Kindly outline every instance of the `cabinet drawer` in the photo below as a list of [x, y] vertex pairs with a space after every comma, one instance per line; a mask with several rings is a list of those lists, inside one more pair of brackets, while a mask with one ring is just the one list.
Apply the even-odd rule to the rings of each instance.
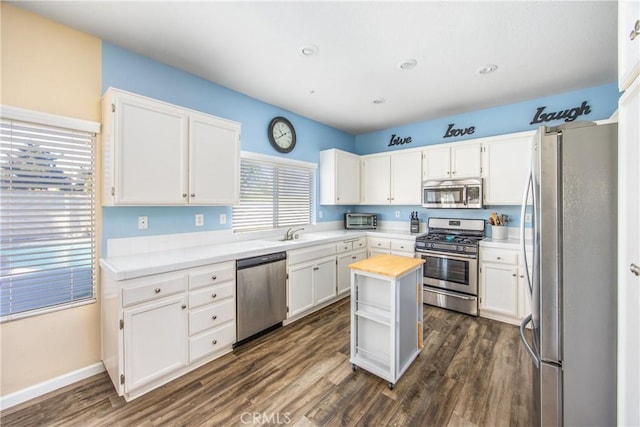
[[415, 244], [413, 241], [403, 240], [392, 240], [391, 243], [391, 248], [393, 251], [408, 252], [414, 252], [414, 248]]
[[189, 292], [189, 308], [191, 309], [203, 306], [207, 304], [218, 302], [230, 297], [233, 297], [235, 293], [235, 282], [227, 282], [227, 283], [215, 286], [213, 286]]
[[192, 336], [198, 333], [217, 326], [234, 319], [235, 315], [235, 300], [231, 300], [218, 304], [211, 305], [189, 312], [189, 335]]
[[342, 253], [347, 252], [352, 250], [353, 246], [352, 247], [352, 242], [341, 242], [336, 244], [336, 253]]
[[122, 289], [123, 307], [125, 307], [143, 302], [148, 301], [183, 292], [186, 288], [186, 276], [183, 274], [168, 277], [164, 276], [155, 278], [136, 280], [136, 284], [131, 287], [126, 287]]
[[232, 344], [236, 341], [236, 333], [235, 322], [229, 324], [206, 333], [194, 338], [190, 338], [189, 343], [189, 357], [190, 363], [198, 359], [221, 350]]
[[518, 265], [518, 253], [515, 251], [510, 251], [491, 249], [481, 249], [481, 258], [483, 262], [489, 262], [507, 264]]
[[391, 241], [390, 239], [380, 238], [369, 238], [369, 247], [373, 248], [386, 249], [391, 249]]
[[336, 253], [336, 246], [333, 242], [328, 244], [325, 244], [302, 249], [287, 251], [288, 264], [289, 266], [313, 260], [337, 254]]
[[366, 240], [366, 238], [359, 238], [359, 239], [353, 242], [353, 250], [365, 249], [367, 245]]
[[195, 289], [228, 281], [235, 279], [235, 262], [227, 262], [197, 269], [189, 273], [189, 289]]

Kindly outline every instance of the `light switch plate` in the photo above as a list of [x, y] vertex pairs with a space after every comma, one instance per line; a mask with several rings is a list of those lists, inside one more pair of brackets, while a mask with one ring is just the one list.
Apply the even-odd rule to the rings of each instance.
[[203, 226], [204, 224], [204, 215], [202, 214], [195, 214], [195, 226]]
[[220, 224], [226, 224], [226, 219], [227, 221], [226, 214], [222, 213], [221, 213], [219, 217], [219, 220]]
[[139, 216], [138, 219], [138, 229], [142, 230], [148, 228], [148, 217], [146, 216]]

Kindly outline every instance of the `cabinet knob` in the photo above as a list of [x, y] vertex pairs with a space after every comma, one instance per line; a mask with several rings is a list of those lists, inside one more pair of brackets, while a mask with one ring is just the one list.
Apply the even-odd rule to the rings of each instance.
[[181, 307], [182, 309], [186, 309], [187, 305], [185, 304], [184, 303]]
[[524, 275], [521, 275], [518, 277], [523, 278], [524, 278]]
[[212, 343], [212, 345], [216, 345], [217, 344], [217, 340], [213, 340]]
[[451, 174], [454, 175], [455, 173], [455, 171], [452, 171]]
[[196, 196], [195, 193], [191, 193], [190, 196], [190, 197], [194, 198]]
[[352, 258], [354, 261], [357, 257], [356, 256], [352, 256]]
[[319, 267], [314, 267], [313, 269], [314, 271], [318, 271], [319, 269]]
[[500, 260], [502, 258], [498, 256], [498, 257], [495, 258], [498, 260]]
[[161, 292], [161, 288], [156, 288], [154, 292], [157, 294]]
[[637, 265], [633, 263], [630, 266], [630, 271], [636, 276], [640, 276], [640, 267]]
[[640, 36], [640, 20], [637, 20], [635, 23], [634, 28], [631, 30], [630, 35], [630, 40], [633, 41], [638, 36]]
[[183, 193], [182, 196], [184, 198], [188, 197], [187, 196], [187, 193]]
[[513, 272], [512, 276], [515, 277], [518, 275], [514, 273]]
[[217, 296], [217, 295], [215, 292], [213, 295], [212, 293], [212, 297], [214, 300]]
[[218, 277], [214, 275], [212, 276], [211, 277], [212, 280], [216, 280], [217, 278]]
[[212, 320], [216, 320], [217, 319], [217, 315], [213, 315], [212, 318]]

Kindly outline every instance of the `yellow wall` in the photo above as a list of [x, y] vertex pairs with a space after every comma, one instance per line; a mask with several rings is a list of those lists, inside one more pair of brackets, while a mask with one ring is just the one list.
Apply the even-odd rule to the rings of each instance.
[[[1, 26], [0, 103], [17, 107], [100, 122], [101, 70], [101, 40], [2, 2], [0, 12]], [[42, 382], [100, 362], [100, 317], [99, 304], [91, 304], [80, 307], [0, 324], [0, 392], [3, 396]]]

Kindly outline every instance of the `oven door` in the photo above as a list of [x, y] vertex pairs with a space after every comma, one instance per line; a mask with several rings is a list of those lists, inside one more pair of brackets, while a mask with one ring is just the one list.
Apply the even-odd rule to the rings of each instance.
[[426, 260], [423, 269], [423, 284], [427, 286], [456, 291], [475, 296], [478, 295], [477, 264], [477, 260], [475, 257], [462, 255], [428, 251], [418, 251], [415, 256]]
[[465, 185], [453, 185], [449, 186], [424, 186], [422, 199], [424, 208], [466, 208], [466, 201], [467, 197]]

